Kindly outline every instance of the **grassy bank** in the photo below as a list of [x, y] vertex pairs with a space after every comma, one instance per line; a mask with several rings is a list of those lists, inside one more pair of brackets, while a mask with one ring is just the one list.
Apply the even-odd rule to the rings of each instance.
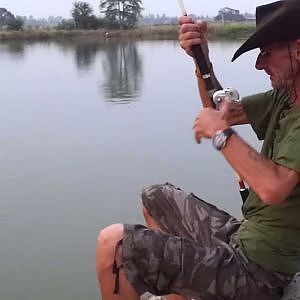
[[[72, 39], [78, 39], [95, 40], [99, 41], [109, 39], [136, 39], [140, 40], [145, 39], [149, 40], [166, 39], [178, 39], [178, 25], [162, 25], [160, 26], [147, 26], [129, 30], [109, 30], [105, 29], [91, 30], [73, 30], [69, 31], [65, 30], [28, 30], [12, 32], [4, 31], [0, 31], [0, 40], [4, 41], [7, 40], [49, 40]], [[256, 26], [252, 23], [228, 23], [224, 24], [216, 23], [211, 23], [209, 26], [209, 37], [212, 39], [222, 38], [223, 39], [238, 39], [245, 38], [251, 34]]]
[[255, 23], [248, 23], [244, 22], [246, 23], [228, 23], [224, 24], [218, 23], [211, 23], [209, 27], [210, 36], [214, 39], [222, 38], [223, 39], [243, 39], [248, 37], [255, 29]]

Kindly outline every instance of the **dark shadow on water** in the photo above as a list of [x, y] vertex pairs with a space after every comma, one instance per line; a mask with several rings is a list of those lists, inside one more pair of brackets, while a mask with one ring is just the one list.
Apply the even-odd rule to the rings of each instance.
[[26, 44], [29, 44], [22, 41], [10, 41], [8, 42], [4, 42], [0, 45], [4, 47], [4, 51], [15, 58], [23, 58], [25, 53]]
[[95, 44], [87, 44], [83, 43], [78, 45], [77, 45], [75, 49], [75, 56], [77, 67], [82, 70], [89, 69], [95, 62], [96, 55], [99, 50], [99, 46]]
[[97, 54], [102, 51], [105, 51], [106, 45], [102, 43], [95, 41], [85, 41], [78, 39], [72, 40], [63, 40], [56, 43], [60, 50], [64, 52], [69, 52], [74, 53], [74, 57], [76, 66], [79, 71], [87, 71], [91, 69], [95, 65], [96, 61]]
[[8, 49], [10, 53], [15, 55], [18, 56], [23, 56], [25, 51], [25, 47], [24, 43], [17, 41], [13, 41], [8, 44]]
[[108, 45], [108, 49], [105, 53], [106, 57], [103, 62], [103, 68], [105, 77], [102, 89], [107, 102], [120, 103], [126, 103], [136, 101], [141, 91], [141, 85], [143, 77], [142, 72], [142, 59], [134, 42], [124, 42], [120, 43], [112, 43]]

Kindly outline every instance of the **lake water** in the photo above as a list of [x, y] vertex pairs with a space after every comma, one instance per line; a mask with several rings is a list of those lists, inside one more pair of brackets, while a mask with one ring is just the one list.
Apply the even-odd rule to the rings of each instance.
[[[109, 41], [103, 44], [61, 43], [0, 43], [1, 81], [0, 138], [1, 142], [0, 161], [0, 265], [0, 300], [69, 300], [98, 299], [98, 288], [94, 268], [95, 245], [99, 229], [114, 222], [142, 222], [140, 210], [140, 192], [142, 187], [154, 183], [171, 182], [208, 200], [238, 217], [241, 204], [233, 172], [219, 153], [213, 149], [208, 140], [197, 146], [193, 139], [192, 124], [200, 107], [193, 70], [193, 62], [182, 52], [176, 41], [147, 41], [132, 43], [120, 43]], [[248, 54], [233, 64], [229, 60], [240, 42], [213, 42], [211, 46], [211, 55], [216, 73], [224, 86], [235, 86], [243, 96], [270, 88], [268, 80], [263, 73], [254, 70], [255, 52]], [[259, 146], [249, 127], [240, 127], [238, 132], [255, 147]]]

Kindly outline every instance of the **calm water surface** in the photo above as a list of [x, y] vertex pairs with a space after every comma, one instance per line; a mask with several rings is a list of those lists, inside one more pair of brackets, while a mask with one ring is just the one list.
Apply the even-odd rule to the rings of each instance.
[[[192, 123], [200, 108], [191, 60], [182, 53], [176, 42], [169, 41], [153, 42], [89, 44], [75, 43], [69, 44], [42, 43], [28, 44], [16, 43], [0, 44], [1, 82], [0, 136], [1, 141], [0, 162], [0, 264], [0, 300], [69, 300], [98, 299], [98, 290], [94, 269], [95, 244], [99, 229], [114, 222], [142, 222], [140, 211], [140, 192], [142, 187], [154, 183], [169, 181], [195, 193], [235, 215], [240, 216], [240, 201], [233, 173], [218, 152], [214, 151], [209, 141], [198, 145], [193, 141]], [[253, 70], [255, 53], [246, 55], [233, 65], [229, 61], [239, 43], [218, 43], [211, 43], [211, 54], [216, 72], [224, 86], [234, 86], [244, 95], [269, 89], [268, 79], [260, 72]], [[240, 134], [258, 148], [257, 140], [247, 127], [239, 128]]]

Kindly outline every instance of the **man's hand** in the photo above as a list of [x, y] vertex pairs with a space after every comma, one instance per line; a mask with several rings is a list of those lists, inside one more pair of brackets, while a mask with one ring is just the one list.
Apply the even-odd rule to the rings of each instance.
[[226, 119], [226, 115], [227, 115], [231, 105], [230, 101], [224, 100], [221, 106], [220, 105], [220, 110], [216, 110], [211, 108], [206, 108], [198, 114], [194, 124], [195, 138], [198, 143], [200, 142], [202, 138], [206, 138], [211, 139], [218, 130], [223, 130], [231, 126]]
[[181, 47], [185, 50], [187, 54], [193, 57], [193, 54], [191, 48], [192, 46], [201, 44], [203, 47], [204, 54], [206, 57], [208, 61], [209, 52], [207, 44], [207, 40], [206, 36], [207, 32], [207, 23], [203, 21], [194, 22], [191, 17], [184, 16], [179, 18], [180, 29], [179, 30], [179, 42]]

